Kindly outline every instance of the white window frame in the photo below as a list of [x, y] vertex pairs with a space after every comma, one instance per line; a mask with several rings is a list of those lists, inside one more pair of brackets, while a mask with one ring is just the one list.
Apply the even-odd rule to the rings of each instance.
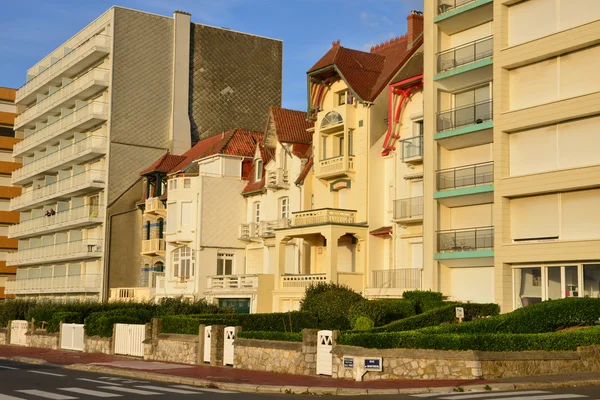
[[188, 246], [180, 247], [173, 251], [173, 267], [172, 278], [177, 281], [181, 283], [189, 281], [194, 275], [194, 251]]
[[279, 215], [281, 219], [289, 219], [290, 211], [290, 205], [289, 198], [288, 196], [284, 196], [279, 199]]
[[254, 178], [255, 182], [257, 182], [261, 180], [263, 176], [263, 163], [262, 159], [256, 159], [254, 163], [255, 176]]
[[253, 217], [253, 222], [258, 223], [260, 222], [260, 203], [261, 202], [257, 201], [253, 203], [253, 209], [252, 207], [253, 212], [252, 219]]
[[[234, 267], [235, 255], [232, 253], [225, 253], [219, 252], [217, 255], [216, 276], [224, 276], [233, 275], [234, 271]], [[227, 271], [227, 261], [231, 261], [230, 270], [231, 271]], [[219, 263], [221, 268], [220, 274], [219, 272]]]

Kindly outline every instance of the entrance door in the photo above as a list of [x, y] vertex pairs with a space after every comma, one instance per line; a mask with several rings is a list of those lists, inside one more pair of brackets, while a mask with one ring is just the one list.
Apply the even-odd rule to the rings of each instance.
[[226, 327], [224, 333], [224, 346], [223, 361], [224, 365], [229, 365], [233, 366], [234, 360], [234, 349], [235, 331], [235, 327]]
[[316, 373], [319, 375], [332, 375], [332, 356], [331, 352], [333, 347], [333, 332], [329, 330], [318, 331], [317, 354], [317, 360]]
[[17, 345], [26, 346], [26, 336], [28, 325], [27, 321], [23, 320], [13, 320], [11, 324], [10, 344]]
[[143, 342], [145, 339], [145, 325], [139, 324], [116, 324], [115, 331], [115, 354], [130, 355], [132, 356], [143, 357], [144, 353]]
[[211, 362], [211, 334], [212, 326], [207, 326], [205, 327], [204, 338], [204, 351], [203, 360], [206, 364]]
[[61, 329], [61, 349], [65, 349], [79, 351], [84, 351], [84, 324], [62, 324]]
[[230, 308], [235, 309], [236, 313], [243, 314], [250, 314], [250, 298], [225, 298], [223, 299], [218, 299], [219, 307], [224, 308]]

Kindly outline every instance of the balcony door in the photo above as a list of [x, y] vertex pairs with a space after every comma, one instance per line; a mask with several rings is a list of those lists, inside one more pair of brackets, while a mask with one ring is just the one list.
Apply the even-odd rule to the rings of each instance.
[[487, 84], [483, 86], [456, 93], [455, 93], [453, 97], [455, 113], [455, 126], [458, 127], [483, 122], [491, 119], [491, 84]]
[[228, 253], [218, 253], [217, 258], [217, 271], [216, 275], [233, 275], [233, 268], [234, 254]]

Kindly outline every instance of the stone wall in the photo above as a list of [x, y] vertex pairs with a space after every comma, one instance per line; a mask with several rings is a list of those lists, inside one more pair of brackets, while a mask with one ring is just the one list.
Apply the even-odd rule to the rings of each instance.
[[144, 360], [153, 360], [191, 364], [196, 364], [198, 357], [198, 349], [199, 339], [198, 335], [170, 334], [160, 334], [157, 338], [149, 340], [144, 344]]
[[112, 338], [105, 338], [97, 336], [84, 336], [84, 351], [88, 353], [98, 353], [111, 354], [113, 353], [112, 348]]
[[59, 343], [59, 333], [48, 333], [44, 330], [36, 330], [27, 334], [27, 346], [30, 347], [51, 349], [56, 350], [60, 348]]
[[0, 345], [5, 345], [7, 341], [7, 333], [5, 328], [0, 328]]

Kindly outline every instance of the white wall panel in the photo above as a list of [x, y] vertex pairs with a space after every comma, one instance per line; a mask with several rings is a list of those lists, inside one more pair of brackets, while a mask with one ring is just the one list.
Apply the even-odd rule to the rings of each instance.
[[600, 122], [600, 117], [595, 117], [566, 123], [558, 125], [558, 162], [559, 168], [569, 168], [587, 166], [600, 164], [600, 136], [599, 132]]
[[558, 0], [559, 4], [558, 11], [558, 30], [560, 31], [568, 29], [600, 19], [600, 1], [596, 0]]
[[557, 142], [556, 135], [557, 127], [553, 125], [532, 130], [515, 133], [510, 135], [510, 175], [513, 176], [536, 173], [553, 170], [557, 169]]
[[557, 100], [558, 92], [557, 69], [557, 59], [555, 58], [511, 70], [509, 72], [510, 108], [512, 110], [525, 108], [541, 104], [552, 102]]
[[600, 238], [600, 214], [597, 210], [600, 204], [600, 190], [587, 190], [572, 192], [562, 194], [561, 205], [561, 240], [586, 239], [596, 239]]
[[554, 33], [556, 30], [556, 15], [557, 7], [556, 0], [529, 0], [517, 4], [508, 8], [508, 45], [512, 46], [526, 42]]
[[[560, 57], [560, 89], [559, 93], [561, 99], [574, 97], [586, 94], [600, 91], [600, 79], [598, 76], [598, 60], [600, 60], [600, 46], [596, 46], [587, 49], [571, 53]], [[600, 1], [597, 2], [600, 6]]]
[[537, 196], [513, 199], [510, 203], [511, 231], [513, 240], [522, 239], [531, 239], [553, 237], [559, 237], [559, 194], [553, 194], [551, 195]]

